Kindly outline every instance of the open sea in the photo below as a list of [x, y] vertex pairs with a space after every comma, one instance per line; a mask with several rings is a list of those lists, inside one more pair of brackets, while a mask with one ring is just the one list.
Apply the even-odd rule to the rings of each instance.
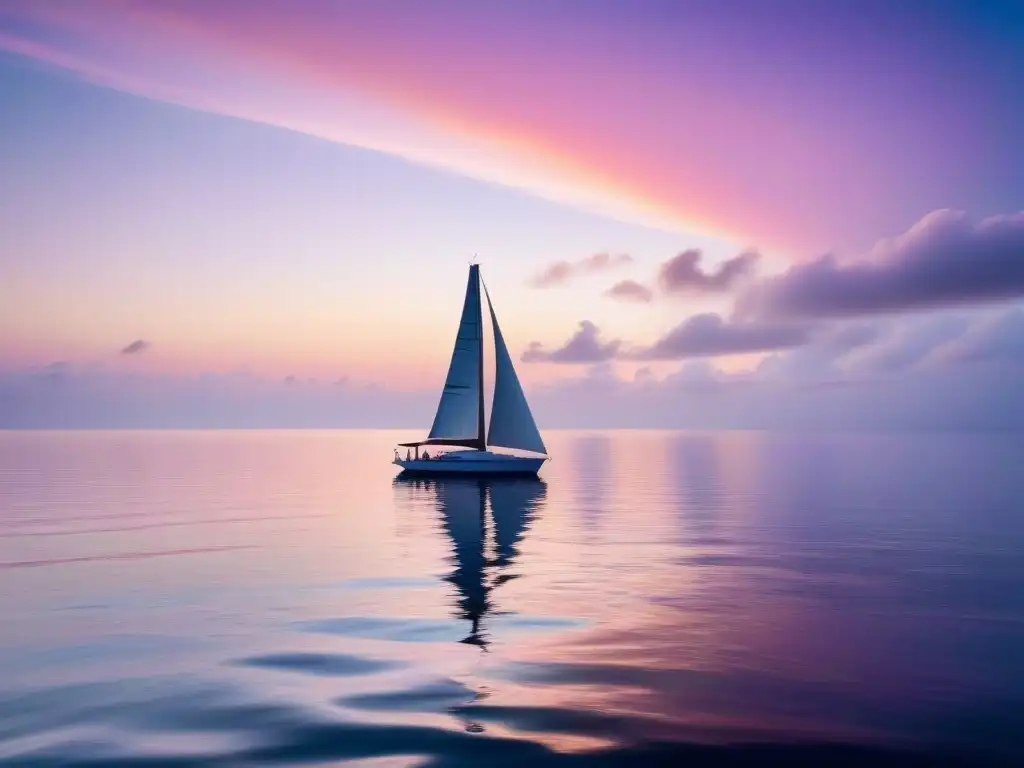
[[49, 766], [474, 765], [1024, 765], [1024, 438], [1015, 435], [942, 433], [813, 435], [746, 432], [545, 432], [553, 457], [536, 481], [396, 481], [391, 448], [412, 431], [0, 432], [0, 764]]

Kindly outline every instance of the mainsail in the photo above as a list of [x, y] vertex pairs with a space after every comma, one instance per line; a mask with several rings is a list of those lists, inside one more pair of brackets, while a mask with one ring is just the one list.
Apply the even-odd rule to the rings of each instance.
[[484, 448], [483, 419], [483, 402], [482, 351], [483, 341], [480, 293], [479, 269], [477, 265], [471, 265], [461, 319], [447, 377], [428, 440], [448, 440], [471, 441], [475, 447]]
[[493, 400], [487, 439], [487, 444], [497, 446], [546, 454], [546, 449], [528, 404], [500, 329], [489, 293], [484, 285], [493, 327], [496, 369]]

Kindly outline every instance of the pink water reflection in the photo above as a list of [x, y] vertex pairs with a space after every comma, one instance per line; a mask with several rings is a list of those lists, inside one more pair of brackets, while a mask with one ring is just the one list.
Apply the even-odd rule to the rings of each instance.
[[[819, 742], [1011, 750], [1019, 709], [1010, 706], [1024, 686], [1019, 648], [1024, 637], [1024, 572], [1014, 555], [1024, 541], [1024, 522], [1013, 510], [1024, 488], [1012, 460], [1019, 446], [1001, 436], [776, 436], [755, 433], [553, 432], [548, 439], [553, 459], [537, 481], [398, 481], [388, 460], [397, 432], [0, 433], [0, 610], [5, 618], [0, 667], [9, 688], [0, 705], [21, 712], [17, 736], [0, 736], [0, 746], [17, 755], [24, 738], [64, 755], [67, 721], [101, 741], [113, 727], [136, 756], [179, 750], [153, 735], [169, 728], [189, 734], [203, 758], [281, 761], [431, 754], [518, 754], [526, 758], [655, 742]], [[260, 708], [269, 721], [232, 720], [236, 708]], [[123, 705], [98, 708], [82, 684]], [[230, 724], [196, 732], [195, 716]], [[189, 716], [175, 702], [194, 701]]]

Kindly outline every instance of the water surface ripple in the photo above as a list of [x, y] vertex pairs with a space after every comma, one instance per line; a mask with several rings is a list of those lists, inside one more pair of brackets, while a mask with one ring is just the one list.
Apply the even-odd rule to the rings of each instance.
[[1020, 437], [982, 434], [820, 435], [653, 432], [551, 432], [545, 436], [554, 457], [536, 481], [407, 481], [394, 478], [390, 448], [405, 432], [0, 432], [0, 764], [41, 766], [362, 764], [367, 765], [1024, 765], [1024, 478]]

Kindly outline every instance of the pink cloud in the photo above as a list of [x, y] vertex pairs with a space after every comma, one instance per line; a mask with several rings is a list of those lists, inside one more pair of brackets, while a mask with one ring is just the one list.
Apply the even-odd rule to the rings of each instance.
[[688, 249], [664, 263], [659, 270], [658, 283], [666, 293], [686, 294], [726, 292], [752, 273], [760, 259], [760, 255], [755, 251], [745, 251], [735, 257], [725, 260], [713, 271], [702, 266], [703, 253], [698, 249]]
[[543, 288], [566, 284], [577, 276], [596, 273], [631, 263], [633, 258], [626, 254], [610, 254], [601, 252], [577, 261], [571, 262], [564, 260], [557, 261], [549, 265], [530, 280], [530, 285], [537, 288]]
[[606, 295], [616, 299], [629, 302], [648, 303], [652, 301], [653, 297], [653, 291], [646, 286], [634, 280], [627, 279], [618, 282], [606, 291]]

